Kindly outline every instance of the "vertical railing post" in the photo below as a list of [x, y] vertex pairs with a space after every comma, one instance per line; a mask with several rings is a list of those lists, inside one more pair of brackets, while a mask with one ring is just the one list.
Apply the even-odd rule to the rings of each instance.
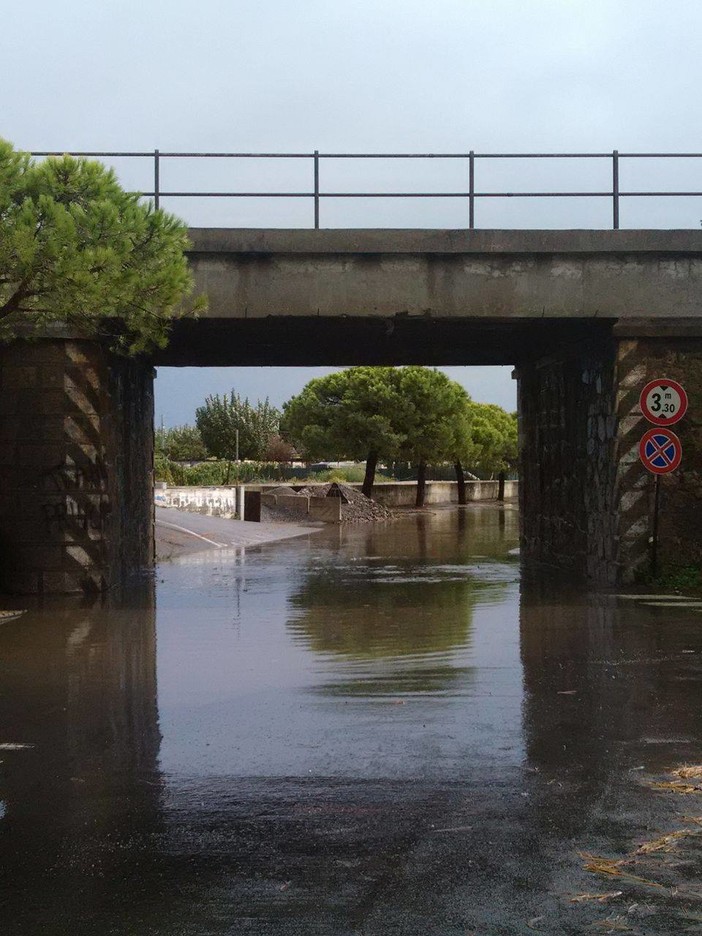
[[320, 200], [319, 193], [319, 151], [315, 149], [314, 154], [314, 228], [319, 230], [319, 204]]
[[160, 154], [158, 149], [154, 149], [154, 205], [157, 210], [160, 206]]
[[475, 224], [475, 158], [474, 151], [471, 150], [469, 154], [469, 228], [474, 230]]
[[617, 150], [614, 150], [612, 156], [612, 174], [613, 184], [612, 188], [613, 200], [613, 229], [619, 229], [619, 154]]

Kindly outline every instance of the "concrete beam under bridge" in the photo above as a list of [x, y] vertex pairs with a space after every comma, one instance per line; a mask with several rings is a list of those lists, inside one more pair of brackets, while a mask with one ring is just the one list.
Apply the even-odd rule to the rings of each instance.
[[416, 317], [398, 315], [394, 318], [368, 317], [297, 317], [275, 316], [251, 319], [203, 319], [177, 322], [168, 346], [155, 355], [156, 366], [326, 366], [422, 364], [427, 366], [516, 364], [611, 334], [616, 320], [600, 319], [588, 322], [564, 319], [505, 320]]

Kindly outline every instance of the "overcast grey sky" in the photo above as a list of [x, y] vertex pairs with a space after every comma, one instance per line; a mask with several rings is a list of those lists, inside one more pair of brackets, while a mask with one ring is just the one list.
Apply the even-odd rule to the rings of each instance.
[[[688, 151], [702, 151], [698, 101], [702, 75], [702, 3], [698, 0], [269, 0], [265, 3], [236, 0], [100, 0], [27, 0], [13, 4], [0, 32], [0, 134], [22, 149], [273, 151], [401, 152]], [[157, 384], [157, 413], [169, 424], [187, 421], [206, 394], [234, 388], [253, 397], [268, 394], [277, 403], [299, 388], [313, 371], [187, 371], [162, 371]], [[444, 200], [412, 203], [351, 202], [323, 204], [322, 226], [464, 226], [466, 206]], [[465, 188], [460, 165], [324, 165], [323, 188]], [[188, 162], [164, 169], [163, 186], [309, 188], [309, 165], [241, 167]], [[479, 205], [479, 226], [572, 227], [608, 226], [607, 200], [565, 205], [519, 199]], [[479, 164], [478, 188], [608, 187], [607, 165], [578, 163], [566, 165]], [[173, 202], [164, 204], [193, 224], [298, 226], [310, 224], [307, 204]], [[671, 200], [630, 202], [622, 208], [622, 226], [698, 227], [702, 200]], [[634, 164], [623, 166], [622, 188], [700, 188], [700, 162], [674, 161], [665, 166]], [[514, 406], [514, 390], [508, 369], [450, 369], [476, 398]], [[151, 184], [149, 165], [118, 165], [124, 184], [143, 189]]]

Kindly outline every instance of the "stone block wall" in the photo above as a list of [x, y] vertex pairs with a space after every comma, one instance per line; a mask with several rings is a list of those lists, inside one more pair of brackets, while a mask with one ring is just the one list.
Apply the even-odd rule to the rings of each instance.
[[108, 587], [123, 583], [138, 571], [152, 568], [155, 560], [154, 515], [154, 368], [144, 359], [133, 360], [105, 354], [103, 367], [108, 379], [108, 408], [100, 415], [107, 433], [104, 441], [110, 509], [110, 522], [106, 529], [106, 545], [107, 563], [105, 580]]
[[133, 571], [153, 565], [153, 370], [147, 364], [115, 357], [97, 342], [66, 339], [28, 341], [0, 347], [0, 590], [13, 593], [97, 593], [124, 582]]
[[681, 439], [684, 457], [679, 469], [660, 479], [658, 571], [666, 573], [682, 566], [702, 566], [702, 339], [611, 339], [519, 367], [520, 451], [520, 499], [523, 555], [527, 558], [545, 562], [605, 585], [627, 584], [643, 580], [652, 572], [655, 479], [640, 462], [638, 445], [650, 425], [641, 414], [638, 397], [646, 383], [657, 376], [678, 380], [688, 391], [690, 406], [687, 416], [672, 428]]
[[679, 469], [660, 478], [658, 541], [658, 571], [665, 573], [687, 566], [702, 567], [702, 338], [685, 340], [646, 338], [619, 341], [617, 358], [617, 409], [619, 432], [616, 456], [617, 468], [619, 558], [623, 571], [623, 581], [633, 581], [650, 571], [654, 518], [655, 478], [640, 463], [638, 447], [641, 436], [653, 426], [643, 417], [639, 405], [640, 391], [647, 382], [657, 377], [678, 380], [688, 392], [689, 410], [681, 421], [670, 427], [682, 442], [683, 456]]
[[550, 563], [577, 574], [613, 585], [618, 576], [616, 549], [615, 449], [617, 437], [615, 370], [616, 346], [614, 341], [602, 340], [589, 346], [564, 350], [563, 353], [518, 368], [520, 426], [520, 505], [522, 524], [522, 549], [525, 557]]

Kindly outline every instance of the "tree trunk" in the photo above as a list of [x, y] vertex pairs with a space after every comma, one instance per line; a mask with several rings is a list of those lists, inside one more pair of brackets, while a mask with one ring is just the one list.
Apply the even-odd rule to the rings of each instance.
[[426, 462], [422, 460], [418, 463], [417, 476], [417, 484], [416, 507], [423, 507], [425, 499], [426, 475]]
[[378, 457], [378, 450], [371, 450], [368, 454], [366, 462], [366, 467], [364, 480], [362, 488], [362, 492], [366, 497], [370, 498], [372, 495], [373, 488]]
[[230, 481], [231, 465], [232, 464], [230, 460], [227, 460], [227, 464], [226, 475], [224, 483], [225, 486], [229, 484]]
[[505, 472], [501, 471], [498, 475], [498, 493], [497, 497], [498, 501], [503, 502], [505, 499]]
[[458, 500], [458, 505], [466, 505], [466, 491], [465, 478], [460, 460], [456, 460], [454, 466], [457, 480]]

